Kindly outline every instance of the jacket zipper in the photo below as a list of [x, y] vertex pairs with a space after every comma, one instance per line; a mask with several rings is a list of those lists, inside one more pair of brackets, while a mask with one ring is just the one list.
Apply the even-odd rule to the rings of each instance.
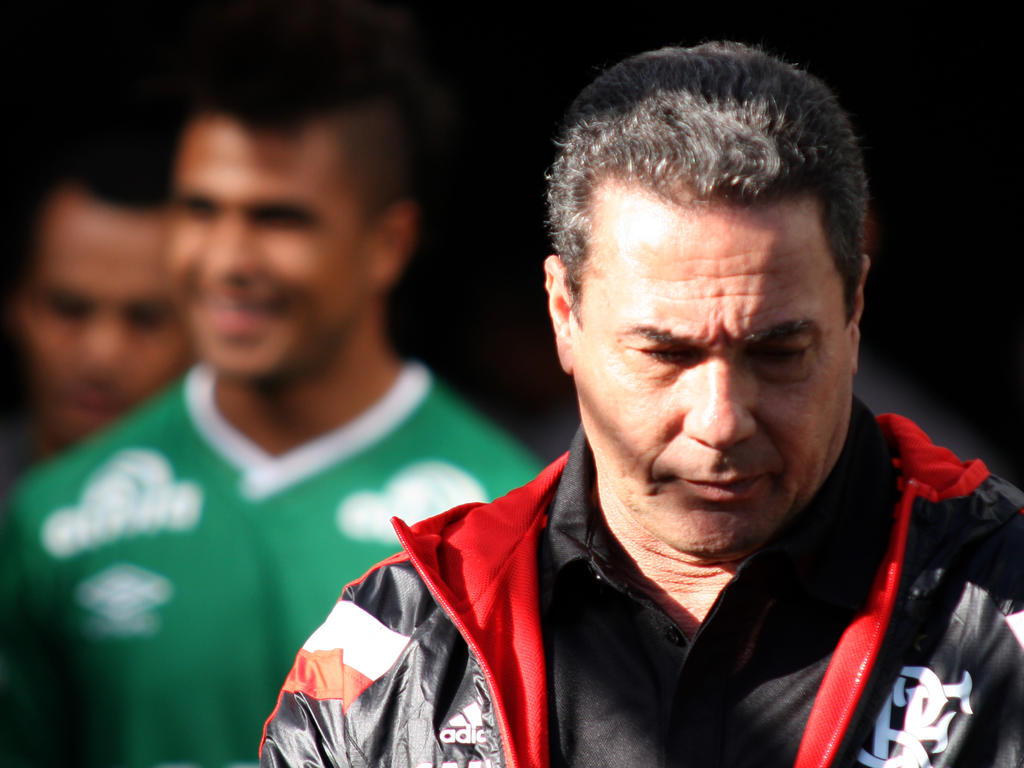
[[[848, 730], [877, 658], [894, 609], [902, 573], [904, 556], [913, 503], [918, 496], [927, 496], [927, 488], [911, 478], [899, 503], [890, 546], [879, 568], [865, 609], [851, 624], [842, 637], [826, 672], [806, 727], [794, 768], [829, 768], [833, 764], [838, 746]], [[856, 666], [851, 679], [849, 670], [839, 669], [855, 662]]]

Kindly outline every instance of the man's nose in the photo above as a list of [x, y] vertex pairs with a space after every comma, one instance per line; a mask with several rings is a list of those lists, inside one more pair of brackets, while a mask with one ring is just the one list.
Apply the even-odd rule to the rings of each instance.
[[203, 251], [201, 255], [206, 273], [216, 278], [238, 279], [260, 268], [260, 260], [251, 235], [249, 227], [243, 215], [227, 214], [220, 217], [209, 229], [202, 247]]
[[110, 373], [125, 363], [130, 349], [130, 333], [114, 311], [104, 311], [97, 314], [88, 321], [79, 337], [78, 355], [88, 371], [96, 375]]
[[690, 371], [686, 377], [687, 389], [684, 396], [687, 400], [683, 431], [686, 436], [709, 447], [719, 450], [724, 450], [753, 436], [757, 428], [753, 410], [756, 393], [756, 384], [750, 377], [746, 376], [730, 361], [712, 357]]

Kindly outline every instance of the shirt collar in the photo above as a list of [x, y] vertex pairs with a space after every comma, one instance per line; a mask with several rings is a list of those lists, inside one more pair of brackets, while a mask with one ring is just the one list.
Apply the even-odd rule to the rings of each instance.
[[548, 524], [540, 541], [540, 589], [542, 613], [546, 612], [551, 603], [555, 585], [562, 570], [572, 563], [587, 563], [595, 573], [624, 589], [623, 580], [614, 577], [613, 558], [621, 552], [621, 547], [606, 526], [597, 504], [595, 474], [593, 456], [582, 427], [579, 427], [570, 445], [569, 457], [550, 506]]
[[[868, 409], [855, 398], [847, 438], [836, 465], [814, 498], [778, 541], [751, 555], [738, 571], [737, 578], [754, 562], [778, 557], [791, 564], [804, 590], [818, 599], [856, 610], [865, 598], [888, 539], [895, 488], [891, 458], [881, 431]], [[540, 579], [542, 611], [548, 610], [560, 571], [571, 563], [581, 561], [588, 563], [594, 572], [623, 591], [629, 591], [614, 565], [623, 555], [621, 547], [607, 528], [597, 504], [593, 456], [581, 426], [571, 443], [569, 458], [550, 508], [548, 525], [540, 545]]]

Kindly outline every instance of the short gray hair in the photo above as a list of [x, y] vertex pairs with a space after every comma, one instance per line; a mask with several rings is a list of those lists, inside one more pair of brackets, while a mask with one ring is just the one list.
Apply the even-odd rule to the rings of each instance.
[[548, 224], [554, 248], [565, 265], [567, 288], [575, 307], [578, 303], [590, 232], [593, 197], [600, 184], [611, 179], [641, 186], [670, 201], [685, 193], [702, 200], [753, 206], [809, 193], [822, 203], [825, 230], [843, 286], [848, 313], [863, 271], [862, 240], [868, 193], [862, 152], [848, 117], [829, 88], [820, 79], [760, 50], [737, 43], [717, 42], [690, 48], [671, 47], [636, 55], [610, 68], [584, 89], [569, 108], [557, 141], [559, 151], [547, 178]]

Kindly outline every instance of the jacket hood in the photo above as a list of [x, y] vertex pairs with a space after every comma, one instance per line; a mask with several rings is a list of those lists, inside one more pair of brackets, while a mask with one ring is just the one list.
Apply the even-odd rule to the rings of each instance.
[[894, 458], [894, 463], [900, 474], [900, 491], [911, 481], [921, 487], [924, 495], [934, 501], [967, 495], [978, 487], [991, 474], [981, 460], [960, 461], [949, 449], [935, 445], [919, 427], [907, 418], [894, 414], [884, 414], [878, 417], [878, 421]]

